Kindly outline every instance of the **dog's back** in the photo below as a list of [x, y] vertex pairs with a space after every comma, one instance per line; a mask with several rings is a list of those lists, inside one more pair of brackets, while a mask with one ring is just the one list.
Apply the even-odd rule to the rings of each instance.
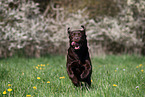
[[70, 46], [68, 50], [67, 61], [67, 70], [69, 77], [72, 81], [72, 83], [76, 86], [80, 86], [82, 81], [86, 83], [90, 86], [91, 84], [91, 80], [92, 68], [91, 61], [89, 55], [87, 44], [87, 42], [85, 30], [84, 26], [80, 26], [83, 28], [80, 30], [71, 31], [69, 27], [68, 30], [70, 42], [69, 40], [70, 43]]

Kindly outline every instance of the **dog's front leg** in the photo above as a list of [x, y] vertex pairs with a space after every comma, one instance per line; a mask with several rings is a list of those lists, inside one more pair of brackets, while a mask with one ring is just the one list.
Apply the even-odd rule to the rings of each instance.
[[68, 65], [67, 70], [68, 74], [71, 80], [72, 78], [73, 80], [74, 75], [71, 65]]
[[76, 87], [81, 86], [81, 82], [79, 81], [74, 73], [74, 71], [72, 69], [72, 64], [68, 66], [67, 70], [69, 77], [70, 78], [72, 82]]
[[73, 84], [77, 87], [81, 86], [81, 82], [78, 80], [76, 76], [75, 76], [71, 79]]
[[82, 65], [86, 68], [85, 69], [80, 76], [82, 80], [83, 79], [84, 79], [88, 77], [88, 76], [91, 72], [91, 67], [92, 69], [91, 64], [89, 60], [86, 60], [86, 64]]

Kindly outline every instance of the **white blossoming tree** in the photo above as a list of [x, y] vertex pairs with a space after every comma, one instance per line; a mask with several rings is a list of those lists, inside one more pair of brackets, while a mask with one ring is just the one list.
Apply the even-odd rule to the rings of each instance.
[[54, 8], [53, 4], [51, 4], [50, 8], [55, 14], [52, 18], [50, 14], [47, 15], [45, 12], [45, 17], [40, 13], [39, 9], [38, 4], [30, 0], [26, 1], [27, 0], [21, 0], [17, 1], [13, 0], [0, 0], [0, 57], [6, 57], [11, 56], [20, 49], [24, 51], [26, 55], [31, 56], [40, 57], [41, 54], [52, 53], [50, 52], [57, 53], [62, 53], [66, 52], [68, 45], [68, 36], [66, 31], [67, 27], [71, 27], [73, 29], [79, 29], [82, 24], [86, 26], [87, 30], [87, 38], [90, 44], [89, 45], [93, 54], [98, 54], [100, 51], [105, 52], [127, 52], [133, 50], [130, 52], [139, 52], [140, 54], [141, 48], [145, 48], [145, 28], [144, 24], [145, 16], [145, 0], [127, 0], [127, 4], [122, 10], [116, 17], [107, 17], [102, 18], [102, 17], [95, 19], [90, 19], [86, 13], [84, 15], [84, 10], [79, 10], [75, 13], [69, 13], [62, 8], [57, 8], [59, 7]]

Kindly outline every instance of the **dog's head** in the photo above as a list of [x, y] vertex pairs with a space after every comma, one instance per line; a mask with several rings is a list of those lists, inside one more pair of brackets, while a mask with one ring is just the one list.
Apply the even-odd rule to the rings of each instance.
[[75, 30], [71, 31], [69, 26], [68, 31], [70, 42], [70, 46], [74, 48], [76, 50], [82, 49], [81, 48], [84, 43], [86, 39], [85, 27], [82, 25], [81, 27], [83, 28], [79, 30]]

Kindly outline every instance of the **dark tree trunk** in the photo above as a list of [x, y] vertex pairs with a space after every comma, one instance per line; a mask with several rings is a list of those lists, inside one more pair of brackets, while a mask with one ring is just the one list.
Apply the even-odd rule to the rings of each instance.
[[143, 40], [142, 40], [144, 44], [143, 43], [142, 52], [141, 50], [142, 55], [144, 55], [145, 57], [145, 31], [143, 35]]

